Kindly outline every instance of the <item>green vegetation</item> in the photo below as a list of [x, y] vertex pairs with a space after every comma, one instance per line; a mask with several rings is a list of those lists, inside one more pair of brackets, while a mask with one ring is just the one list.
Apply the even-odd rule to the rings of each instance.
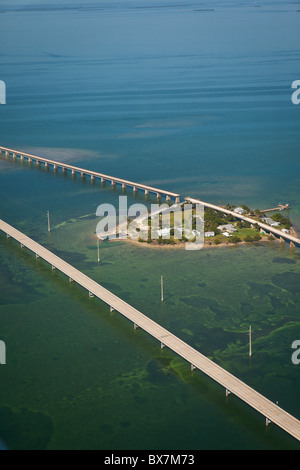
[[276, 213], [270, 218], [273, 220], [280, 223], [280, 226], [284, 227], [282, 228], [290, 229], [291, 225], [292, 225], [290, 221], [287, 217], [285, 217], [281, 214], [280, 213]]
[[[239, 205], [248, 213], [253, 220], [253, 223], [242, 220], [232, 214], [226, 214], [211, 208], [205, 207], [204, 216], [204, 232], [214, 232], [215, 236], [205, 238], [205, 243], [209, 245], [232, 244], [256, 242], [264, 238], [268, 240], [275, 240], [274, 236], [260, 231], [260, 227], [257, 222], [266, 215], [258, 209], [252, 210], [244, 204]], [[170, 220], [170, 235], [165, 240], [162, 236], [156, 240], [152, 240], [150, 235], [151, 223], [151, 217], [147, 218], [146, 225], [148, 225], [149, 235], [147, 240], [139, 239], [140, 242], [154, 243], [155, 242], [160, 245], [173, 245], [186, 242], [194, 242], [196, 237], [192, 240], [188, 238], [188, 235], [183, 232], [179, 239], [175, 238], [174, 221], [174, 215], [171, 211]], [[288, 218], [279, 213], [275, 213], [270, 218], [275, 221], [279, 222], [281, 228], [289, 229], [292, 224]], [[192, 220], [192, 230], [197, 230], [197, 218], [195, 207], [192, 210], [193, 219]], [[228, 229], [229, 235], [226, 236], [218, 227], [222, 225], [229, 225], [233, 226]], [[233, 210], [236, 206], [228, 204], [224, 207], [229, 210]]]

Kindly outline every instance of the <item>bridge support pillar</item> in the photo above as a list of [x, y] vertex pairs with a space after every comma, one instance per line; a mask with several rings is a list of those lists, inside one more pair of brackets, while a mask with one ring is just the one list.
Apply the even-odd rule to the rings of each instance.
[[94, 294], [93, 293], [89, 291], [89, 297], [92, 298], [94, 297]]
[[146, 188], [145, 192], [145, 196], [148, 196], [149, 194], [149, 192]]
[[157, 193], [157, 200], [161, 199], [161, 194], [159, 193]]
[[226, 397], [227, 397], [231, 394], [231, 390], [230, 392], [227, 388], [226, 391]]
[[22, 155], [20, 155], [20, 159], [23, 163], [24, 159], [24, 156]]
[[40, 166], [40, 161], [38, 160], [36, 160], [36, 165], [39, 166]]
[[122, 183], [122, 190], [126, 190], [126, 184], [124, 183]]
[[280, 242], [283, 243], [285, 242], [283, 241], [285, 241], [283, 237], [280, 237]]
[[81, 178], [85, 178], [85, 173], [83, 172], [81, 172]]
[[137, 193], [137, 189], [134, 185], [133, 189], [133, 193], [136, 194]]
[[65, 174], [67, 170], [66, 169], [65, 167], [62, 167], [62, 172]]
[[76, 174], [76, 170], [72, 169], [72, 176], [75, 176]]
[[6, 155], [4, 156], [8, 158], [9, 157], [9, 153], [10, 152], [6, 151], [3, 153]]
[[175, 202], [177, 204], [181, 203], [180, 202], [180, 197], [176, 197]]
[[30, 156], [28, 159], [28, 163], [32, 163], [32, 158]]
[[53, 167], [54, 171], [57, 171], [58, 168], [56, 164], [54, 164]]
[[139, 328], [137, 324], [134, 323], [134, 330], [138, 329]]
[[266, 418], [266, 427], [268, 427], [272, 422], [270, 419]]
[[290, 244], [290, 248], [295, 248], [295, 245], [291, 240]]
[[93, 175], [91, 175], [91, 182], [95, 182], [95, 176]]
[[191, 372], [192, 372], [196, 369], [196, 365], [195, 367], [192, 363], [191, 366]]
[[12, 154], [14, 161], [17, 157], [16, 153], [13, 153], [14, 154]]
[[104, 186], [105, 182], [105, 178], [101, 177], [101, 184], [103, 184]]
[[171, 199], [169, 195], [166, 195], [166, 202], [170, 202]]
[[115, 309], [114, 308], [110, 306], [110, 312], [113, 312]]
[[164, 343], [161, 342], [161, 350], [165, 348], [166, 347]]
[[37, 260], [40, 256], [36, 253], [35, 256]]
[[72, 283], [73, 281], [73, 279], [71, 278], [69, 278], [69, 283]]
[[115, 188], [116, 183], [115, 182], [114, 180], [111, 180], [111, 187], [114, 188]]

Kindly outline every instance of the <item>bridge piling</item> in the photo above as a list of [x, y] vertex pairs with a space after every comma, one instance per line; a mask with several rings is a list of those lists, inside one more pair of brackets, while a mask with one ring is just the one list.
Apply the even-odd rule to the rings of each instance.
[[173, 334], [130, 305], [54, 254], [42, 246], [2, 220], [0, 220], [0, 230], [22, 244], [30, 251], [41, 256], [53, 268], [57, 269], [68, 277], [73, 279], [87, 291], [92, 293], [110, 307], [110, 311], [114, 310], [112, 305], [116, 305], [117, 311], [132, 322], [138, 324], [142, 329], [160, 342], [162, 348], [167, 347], [208, 376], [217, 382], [225, 389], [227, 394], [231, 392], [234, 396], [239, 398], [249, 405], [267, 419], [266, 423], [269, 425], [272, 422], [300, 441], [300, 421], [296, 418], [249, 386], [177, 337]]

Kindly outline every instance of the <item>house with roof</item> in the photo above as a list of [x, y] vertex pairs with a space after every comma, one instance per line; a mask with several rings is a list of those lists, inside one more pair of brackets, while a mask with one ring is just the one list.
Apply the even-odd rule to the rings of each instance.
[[239, 214], [242, 215], [247, 213], [247, 211], [241, 207], [238, 207], [234, 209], [234, 212]]
[[265, 217], [261, 219], [263, 222], [271, 226], [271, 227], [275, 227], [280, 226], [280, 223], [275, 221], [270, 218], [266, 217]]
[[223, 232], [231, 232], [229, 233], [235, 232], [237, 231], [236, 227], [232, 224], [227, 224], [223, 225], [220, 225], [216, 228], [219, 228], [217, 229]]
[[204, 236], [208, 238], [209, 237], [214, 237], [215, 236], [215, 232], [211, 231], [207, 231], [209, 232], [204, 232]]

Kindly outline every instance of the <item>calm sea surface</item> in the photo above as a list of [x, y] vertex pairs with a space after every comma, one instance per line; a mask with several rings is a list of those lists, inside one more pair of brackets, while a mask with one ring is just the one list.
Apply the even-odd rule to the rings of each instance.
[[[28, 0], [28, 4], [14, 0], [0, 5], [0, 80], [6, 81], [7, 105], [0, 105], [0, 144], [135, 181], [167, 189], [215, 203], [246, 204], [252, 208], [266, 209], [280, 202], [292, 204], [288, 214], [300, 234], [299, 157], [300, 106], [293, 105], [291, 83], [300, 78], [300, 3], [283, 1], [157, 1], [145, 0], [98, 2]], [[130, 323], [81, 289], [10, 240], [0, 234], [0, 339], [6, 342], [7, 364], [0, 367], [0, 442], [12, 449], [300, 449], [297, 442], [275, 426], [265, 427], [264, 418], [233, 396], [226, 398], [224, 389], [197, 371], [190, 373], [189, 365], [141, 331], [134, 331]], [[187, 342], [289, 412], [300, 418], [300, 365], [291, 364], [292, 342], [300, 337], [299, 309], [300, 251], [274, 243], [228, 248], [208, 248], [193, 253], [176, 249], [159, 250], [120, 242], [101, 243], [101, 264], [97, 264], [96, 209], [101, 202], [117, 204], [120, 191], [67, 176], [2, 158], [0, 162], [0, 217], [44, 245]], [[141, 193], [135, 197], [128, 189], [128, 204], [146, 201]], [[252, 325], [252, 360], [248, 356], [248, 325]], [[164, 275], [165, 303], [160, 303], [160, 275]], [[47, 209], [51, 217], [51, 234], [47, 233]]]

